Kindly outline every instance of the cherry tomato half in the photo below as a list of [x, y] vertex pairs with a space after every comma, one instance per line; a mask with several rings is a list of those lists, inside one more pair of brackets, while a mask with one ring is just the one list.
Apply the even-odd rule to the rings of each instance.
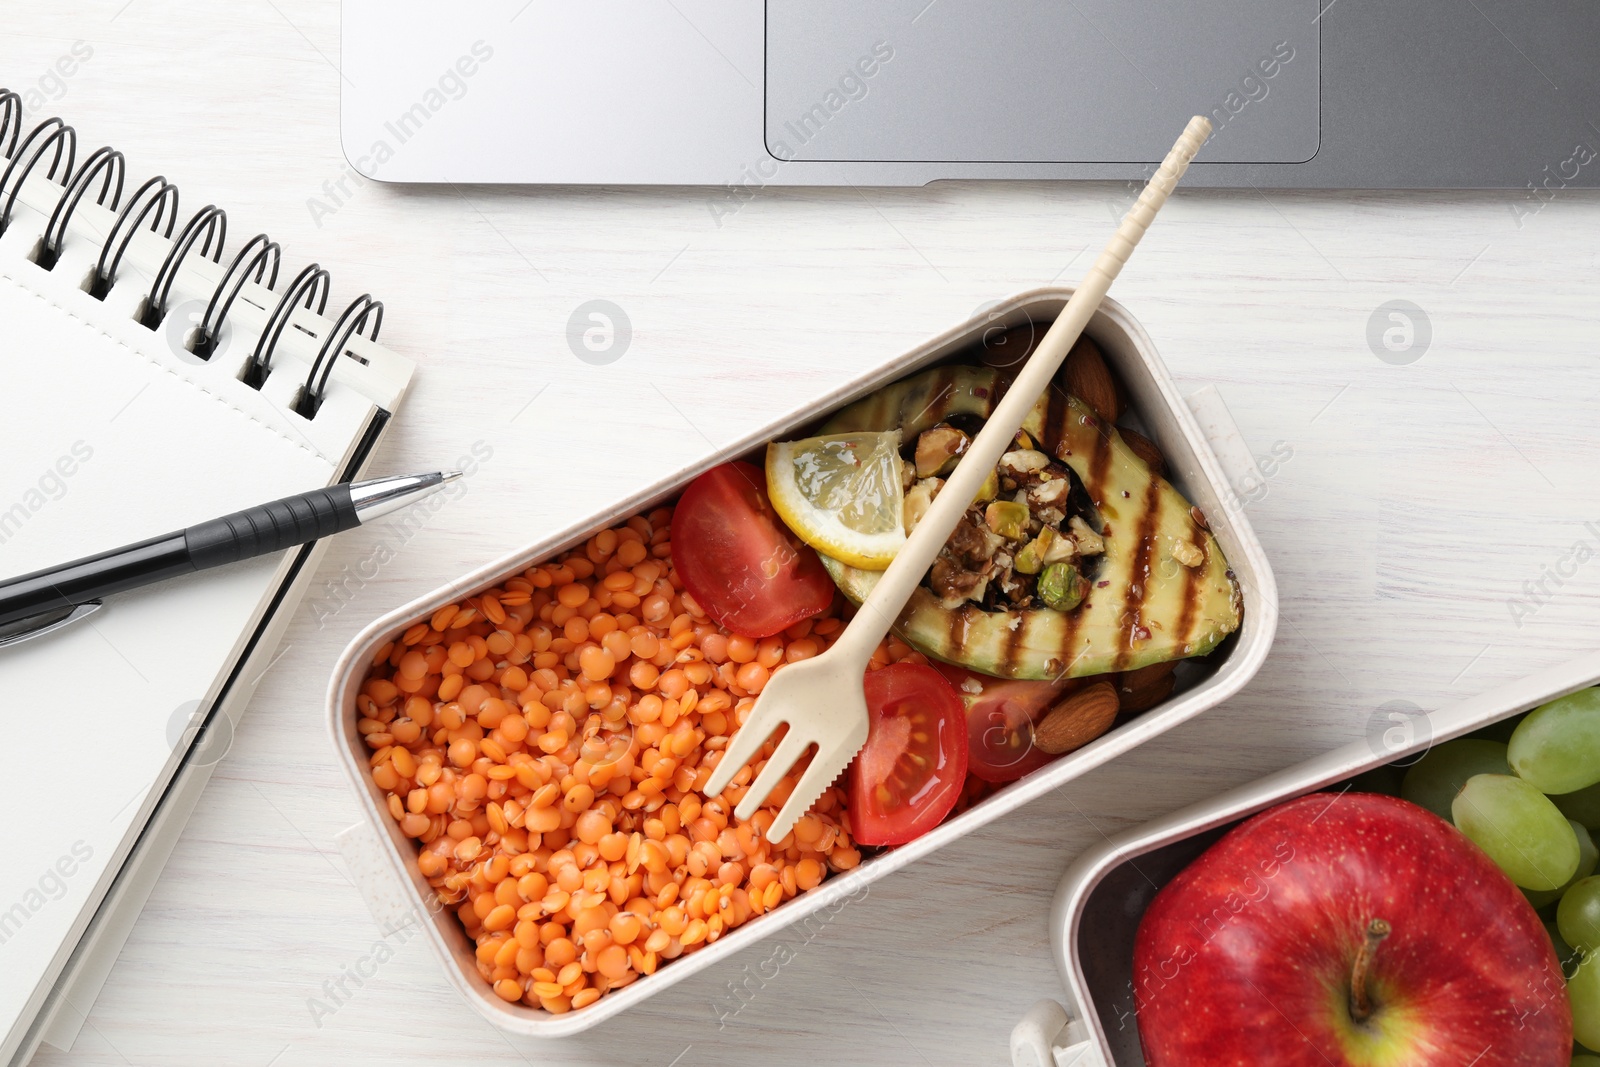
[[1078, 682], [1072, 678], [1055, 681], [1015, 681], [990, 677], [957, 666], [940, 663], [937, 668], [953, 686], [965, 705], [968, 731], [969, 770], [972, 775], [989, 783], [1011, 782], [1052, 761], [1055, 757], [1033, 746], [1032, 726]]
[[703, 473], [684, 490], [674, 511], [671, 528], [672, 561], [684, 586], [711, 618], [732, 632], [756, 638], [771, 636], [826, 609], [834, 597], [834, 586], [813, 550], [798, 540], [785, 526], [767, 499], [764, 471], [746, 462], [729, 462]]
[[955, 806], [964, 785], [968, 763], [967, 731], [961, 702], [952, 686], [935, 669], [921, 664], [899, 663], [866, 673], [864, 685], [870, 720], [868, 740], [851, 765], [850, 814], [851, 832], [858, 843], [880, 845], [902, 844], [918, 837], [937, 826]]

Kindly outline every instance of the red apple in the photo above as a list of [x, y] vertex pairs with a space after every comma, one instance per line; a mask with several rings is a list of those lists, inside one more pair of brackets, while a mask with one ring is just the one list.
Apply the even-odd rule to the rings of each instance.
[[1137, 932], [1134, 962], [1138, 1029], [1150, 1067], [1568, 1067], [1573, 1025], [1563, 978], [1550, 938], [1521, 892], [1488, 857], [1454, 827], [1422, 808], [1391, 796], [1315, 794], [1280, 804], [1236, 827], [1165, 886], [1150, 905]]

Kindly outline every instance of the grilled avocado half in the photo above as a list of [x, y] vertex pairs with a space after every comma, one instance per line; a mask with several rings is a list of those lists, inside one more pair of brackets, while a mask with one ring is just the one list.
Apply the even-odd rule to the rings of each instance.
[[[1239, 588], [1214, 537], [1192, 514], [1189, 502], [1130, 449], [1114, 426], [1101, 422], [1084, 403], [1052, 386], [1031, 411], [1023, 427], [1043, 449], [1073, 470], [1084, 485], [1098, 513], [1105, 551], [1090, 591], [1081, 604], [1067, 612], [1044, 608], [988, 611], [973, 602], [947, 609], [927, 586], [919, 585], [893, 628], [908, 644], [931, 657], [1005, 679], [1052, 679], [1130, 670], [1162, 662], [1207, 654], [1241, 623]], [[818, 431], [821, 435], [900, 428], [906, 441], [955, 414], [988, 418], [1007, 383], [993, 368], [941, 366], [890, 385], [840, 411]], [[882, 573], [857, 569], [824, 555], [822, 561], [844, 595], [859, 605]], [[1202, 555], [1198, 566], [1184, 566], [1172, 552], [1179, 545], [1190, 545]]]

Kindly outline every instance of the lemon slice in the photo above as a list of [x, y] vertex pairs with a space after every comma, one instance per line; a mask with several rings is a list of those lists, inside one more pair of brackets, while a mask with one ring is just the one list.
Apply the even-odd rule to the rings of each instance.
[[769, 444], [766, 462], [767, 487], [770, 501], [786, 524], [808, 545], [851, 566], [869, 570], [885, 570], [905, 541], [899, 431], [842, 434]]

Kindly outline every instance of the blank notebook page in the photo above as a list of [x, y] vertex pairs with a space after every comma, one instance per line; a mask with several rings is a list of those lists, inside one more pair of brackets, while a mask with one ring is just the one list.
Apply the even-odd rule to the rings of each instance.
[[[219, 381], [214, 366], [186, 364], [122, 308], [98, 304], [77, 288], [83, 265], [74, 261], [47, 273], [18, 254], [23, 235], [9, 231], [0, 242], [0, 430], [0, 577], [30, 572], [332, 482], [342, 456], [324, 456], [279, 408], [235, 381]], [[27, 815], [8, 821], [0, 880], [0, 1035], [37, 1002], [36, 988], [71, 946], [144, 823], [181, 756], [191, 712], [218, 690], [270, 602], [287, 559], [279, 554], [117, 595], [88, 620], [0, 652], [0, 717], [11, 784]]]

